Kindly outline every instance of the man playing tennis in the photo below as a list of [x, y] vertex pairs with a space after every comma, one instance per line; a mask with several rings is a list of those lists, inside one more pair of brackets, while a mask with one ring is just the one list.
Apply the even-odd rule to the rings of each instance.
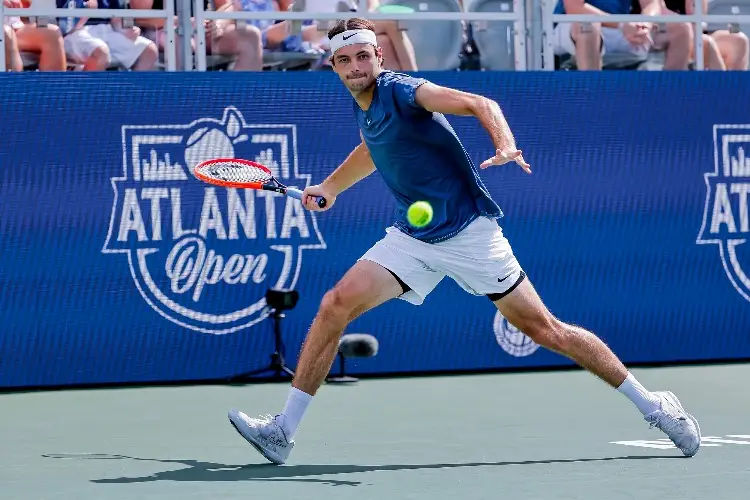
[[[498, 105], [487, 98], [441, 87], [424, 80], [382, 69], [382, 56], [371, 21], [356, 18], [341, 22], [329, 32], [333, 68], [354, 98], [353, 106], [363, 141], [323, 183], [304, 189], [303, 204], [309, 210], [321, 210], [314, 201], [314, 196], [325, 196], [329, 210], [339, 194], [378, 169], [397, 202], [399, 219], [324, 297], [306, 338], [283, 413], [253, 419], [233, 408], [227, 416], [240, 434], [272, 463], [285, 463], [294, 445], [293, 439], [307, 407], [328, 374], [337, 353], [339, 340], [348, 323], [367, 311], [397, 297], [419, 306], [445, 275], [451, 277], [470, 294], [487, 296], [511, 324], [542, 346], [570, 358], [629, 398], [650, 425], [663, 431], [686, 456], [693, 456], [699, 449], [701, 437], [697, 420], [686, 412], [672, 392], [651, 392], [644, 388], [601, 340], [587, 330], [561, 322], [547, 310], [515, 257], [496, 220], [503, 213], [489, 195], [475, 167], [444, 115], [474, 116], [490, 135], [497, 153], [479, 166], [485, 168], [513, 162], [531, 173]], [[426, 227], [417, 229], [405, 222], [407, 206], [420, 199], [431, 203], [435, 217]]]

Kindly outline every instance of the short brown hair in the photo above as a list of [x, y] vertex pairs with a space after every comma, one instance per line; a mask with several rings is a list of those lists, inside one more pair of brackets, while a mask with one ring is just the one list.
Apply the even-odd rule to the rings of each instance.
[[338, 21], [336, 25], [328, 31], [328, 38], [331, 39], [335, 36], [348, 30], [363, 29], [375, 32], [375, 26], [372, 21], [360, 18], [350, 18], [350, 19]]

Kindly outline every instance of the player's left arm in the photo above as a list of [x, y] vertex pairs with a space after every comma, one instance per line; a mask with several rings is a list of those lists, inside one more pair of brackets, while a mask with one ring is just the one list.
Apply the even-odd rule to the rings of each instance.
[[530, 167], [523, 158], [521, 151], [517, 149], [515, 139], [508, 123], [499, 105], [495, 101], [482, 96], [440, 86], [426, 81], [416, 89], [414, 97], [417, 105], [428, 111], [461, 116], [475, 116], [489, 134], [496, 149], [496, 155], [481, 164], [481, 168], [485, 168], [491, 165], [498, 165], [514, 161], [530, 174]]

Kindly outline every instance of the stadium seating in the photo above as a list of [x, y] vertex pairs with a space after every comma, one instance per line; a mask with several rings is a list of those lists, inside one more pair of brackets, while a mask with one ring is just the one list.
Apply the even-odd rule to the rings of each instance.
[[[513, 70], [515, 66], [515, 57], [513, 23], [509, 21], [471, 21], [474, 40], [478, 49], [482, 68], [489, 70]], [[513, 0], [464, 0], [464, 7], [467, 12], [490, 12], [513, 13]]]
[[[530, 2], [507, 0], [380, 0], [379, 12], [404, 12], [423, 13], [428, 12], [512, 13], [518, 8], [527, 28], [516, 34], [512, 21], [447, 21], [407, 19], [397, 21], [407, 33], [415, 51], [417, 67], [426, 71], [483, 69], [492, 71], [516, 69], [516, 61], [525, 54], [516, 54], [518, 37], [527, 42], [528, 32], [545, 23], [531, 23], [534, 14]], [[325, 68], [325, 47], [316, 46], [311, 51], [264, 50], [263, 71], [314, 70]], [[604, 69], [645, 70], [659, 70], [663, 68], [664, 53], [654, 49], [647, 57], [607, 53], [604, 57]], [[310, 12], [336, 12], [356, 10], [357, 0], [298, 0], [298, 10]], [[707, 0], [709, 15], [750, 15], [750, 0]], [[234, 58], [216, 54], [206, 54], [207, 70], [218, 71], [231, 69]], [[705, 23], [708, 31], [727, 29], [750, 36], [750, 23], [714, 23]], [[38, 69], [39, 54], [21, 53], [24, 70], [33, 71]], [[567, 55], [555, 58], [556, 69], [576, 70], [575, 58]], [[58, 23], [58, 19], [50, 17], [30, 17], [29, 21], [42, 26], [47, 22]], [[552, 15], [556, 2], [548, 1], [543, 16]], [[54, 0], [37, 0], [36, 6], [54, 6]], [[319, 21], [319, 29], [324, 33], [333, 21]], [[69, 63], [68, 69], [74, 71], [82, 70], [82, 65]], [[156, 69], [165, 70], [164, 53]], [[639, 13], [638, 0], [634, 0], [634, 15]], [[209, 10], [215, 10], [214, 0], [209, 0]], [[111, 65], [108, 70], [123, 70], [116, 65]], [[544, 38], [544, 34], [535, 34], [537, 40]]]

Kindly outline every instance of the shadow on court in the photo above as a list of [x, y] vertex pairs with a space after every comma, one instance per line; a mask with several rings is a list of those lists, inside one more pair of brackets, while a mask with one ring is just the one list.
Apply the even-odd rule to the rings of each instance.
[[144, 477], [126, 477], [92, 480], [93, 483], [112, 484], [138, 483], [160, 481], [199, 482], [263, 481], [285, 481], [318, 483], [336, 486], [359, 486], [364, 482], [324, 479], [315, 479], [308, 476], [321, 476], [386, 471], [396, 471], [484, 467], [529, 466], [545, 464], [558, 464], [657, 459], [685, 459], [681, 456], [627, 456], [573, 459], [558, 459], [519, 461], [450, 463], [395, 465], [348, 465], [344, 464], [318, 465], [292, 465], [278, 466], [271, 464], [230, 465], [190, 460], [141, 458], [119, 455], [93, 454], [76, 455], [72, 454], [44, 454], [44, 458], [73, 459], [97, 459], [102, 460], [123, 459], [139, 461], [148, 461], [166, 464], [180, 464], [188, 467], [181, 469], [159, 472]]

